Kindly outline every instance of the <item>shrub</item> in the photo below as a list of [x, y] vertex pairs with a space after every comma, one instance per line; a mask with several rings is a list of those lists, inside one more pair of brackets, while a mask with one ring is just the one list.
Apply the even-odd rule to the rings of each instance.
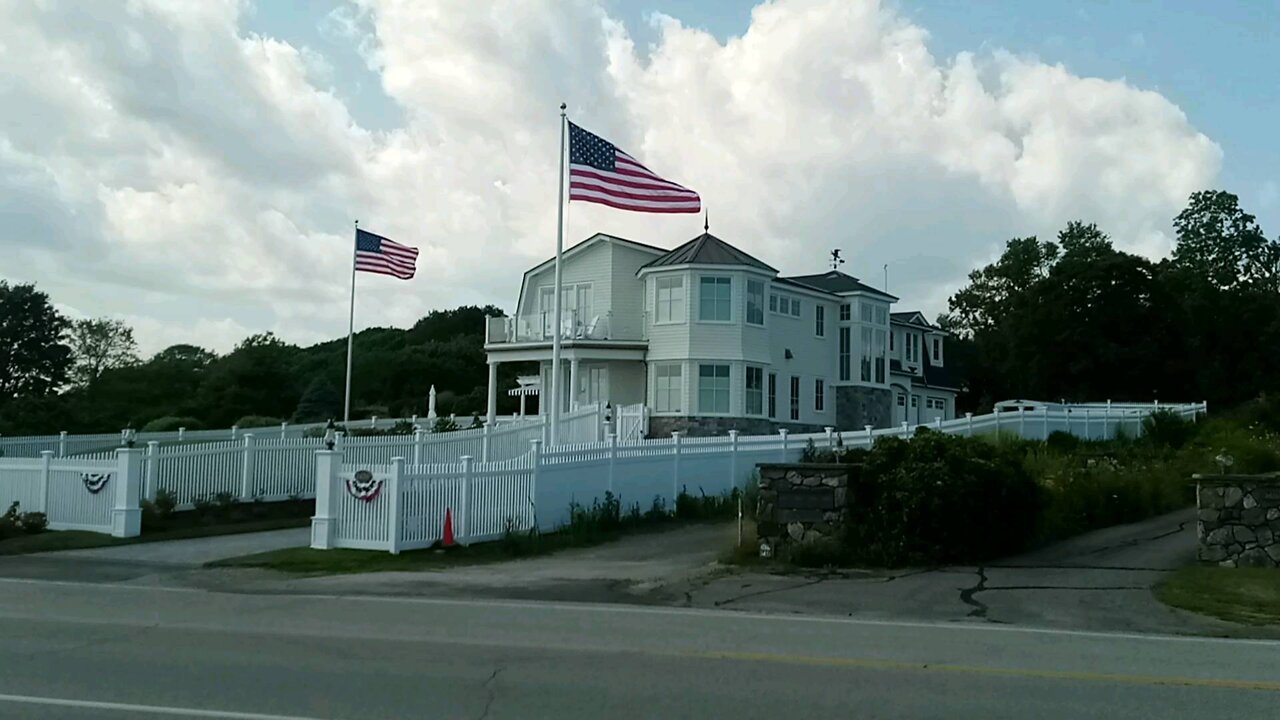
[[24, 512], [19, 515], [17, 519], [17, 524], [23, 533], [28, 534], [38, 534], [45, 531], [48, 527], [48, 519], [46, 514], [42, 512]]
[[1158, 448], [1181, 449], [1196, 435], [1196, 427], [1195, 423], [1167, 410], [1162, 410], [1146, 416], [1142, 422], [1143, 431], [1142, 436], [1147, 443]]
[[19, 524], [19, 510], [20, 506], [19, 502], [14, 501], [3, 515], [0, 515], [0, 539], [2, 539], [16, 535], [21, 532], [21, 528]]
[[432, 432], [437, 433], [452, 432], [460, 429], [455, 420], [446, 416], [441, 416], [436, 419], [432, 427]]
[[257, 428], [265, 428], [278, 427], [282, 424], [282, 419], [277, 417], [253, 415], [240, 417], [234, 424], [235, 426], [242, 429], [248, 428], [252, 429]]
[[910, 441], [882, 437], [865, 457], [865, 465], [850, 489], [846, 545], [853, 560], [883, 565], [924, 564], [980, 561], [1020, 550], [1030, 543], [1040, 508], [1040, 489], [1024, 468], [1018, 453], [979, 440], [945, 435], [923, 429]]
[[203, 425], [200, 421], [193, 417], [171, 416], [166, 416], [151, 420], [142, 426], [141, 432], [173, 432], [181, 428], [192, 430], [202, 429]]

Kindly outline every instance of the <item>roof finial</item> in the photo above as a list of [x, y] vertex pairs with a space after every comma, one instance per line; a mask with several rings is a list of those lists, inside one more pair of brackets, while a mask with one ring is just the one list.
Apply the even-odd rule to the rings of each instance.
[[709, 233], [709, 210], [704, 209], [704, 233]]

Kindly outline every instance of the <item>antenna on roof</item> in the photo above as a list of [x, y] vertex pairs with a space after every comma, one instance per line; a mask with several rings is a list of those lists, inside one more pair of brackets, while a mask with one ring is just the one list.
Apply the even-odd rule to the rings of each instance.
[[833, 249], [830, 253], [830, 261], [832, 270], [838, 269], [838, 266], [845, 263], [845, 261], [841, 256], [841, 249]]
[[887, 294], [888, 291], [889, 277], [889, 267], [887, 263], [883, 265], [884, 275], [884, 290]]
[[709, 232], [709, 210], [704, 209], [704, 233]]

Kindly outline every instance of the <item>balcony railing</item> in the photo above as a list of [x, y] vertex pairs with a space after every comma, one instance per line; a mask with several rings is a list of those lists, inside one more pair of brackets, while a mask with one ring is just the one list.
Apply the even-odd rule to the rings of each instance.
[[[611, 312], [587, 316], [575, 310], [567, 310], [562, 313], [561, 340], [614, 340], [637, 341], [646, 339], [644, 331], [645, 324], [643, 316], [631, 322], [615, 323]], [[486, 332], [486, 342], [491, 344], [498, 343], [540, 342], [553, 340], [554, 324], [552, 312], [513, 317], [488, 317]]]

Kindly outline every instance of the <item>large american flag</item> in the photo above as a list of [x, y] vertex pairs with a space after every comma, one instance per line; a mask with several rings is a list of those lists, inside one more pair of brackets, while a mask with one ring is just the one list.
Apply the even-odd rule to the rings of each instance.
[[700, 211], [700, 197], [696, 192], [658, 176], [626, 153], [602, 138], [569, 122], [570, 199], [601, 204], [625, 210], [656, 213], [695, 213]]
[[400, 244], [378, 235], [358, 229], [356, 235], [355, 269], [359, 271], [388, 275], [401, 279], [410, 279], [414, 277], [418, 249]]

